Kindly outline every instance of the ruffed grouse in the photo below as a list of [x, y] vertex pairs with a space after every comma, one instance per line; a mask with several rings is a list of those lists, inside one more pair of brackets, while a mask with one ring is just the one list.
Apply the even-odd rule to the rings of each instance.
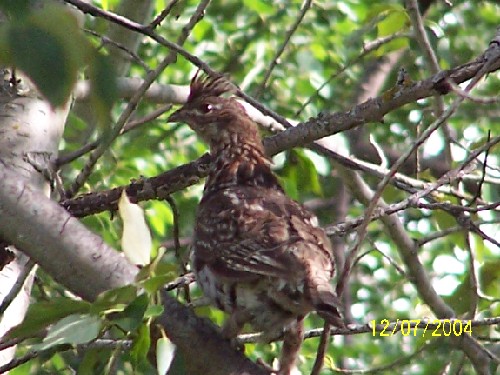
[[198, 209], [192, 249], [192, 263], [198, 284], [211, 302], [230, 315], [222, 331], [227, 338], [235, 338], [245, 323], [250, 323], [254, 328], [264, 332], [264, 337], [269, 340], [285, 332], [279, 374], [288, 374], [293, 366], [302, 341], [303, 317], [313, 310], [333, 325], [338, 326], [344, 325], [338, 310], [339, 302], [330, 283], [334, 270], [331, 245], [323, 230], [317, 224], [317, 219], [299, 204], [286, 196], [270, 166], [270, 160], [266, 157], [257, 126], [249, 117], [242, 106], [233, 98], [220, 97], [224, 93], [232, 91], [233, 87], [226, 79], [195, 76], [191, 81], [190, 94], [187, 103], [170, 117], [170, 121], [187, 123], [209, 146], [212, 159], [211, 168]]

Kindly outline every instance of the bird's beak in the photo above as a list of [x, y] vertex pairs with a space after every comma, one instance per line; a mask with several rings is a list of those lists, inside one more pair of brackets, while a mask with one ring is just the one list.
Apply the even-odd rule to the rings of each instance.
[[170, 115], [167, 121], [168, 122], [183, 122], [184, 120], [184, 113], [182, 109], [182, 108], [172, 113], [174, 114]]

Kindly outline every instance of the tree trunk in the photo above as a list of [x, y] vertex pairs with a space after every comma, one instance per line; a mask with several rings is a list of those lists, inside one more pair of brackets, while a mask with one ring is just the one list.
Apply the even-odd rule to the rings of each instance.
[[[43, 191], [46, 196], [50, 196], [50, 187], [48, 181], [43, 172], [50, 171], [50, 161], [57, 157], [57, 151], [69, 110], [69, 101], [64, 107], [55, 109], [46, 101], [38, 96], [36, 89], [32, 83], [25, 77], [20, 77], [11, 71], [5, 70], [0, 92], [0, 169], [10, 169], [18, 178], [23, 180], [33, 188], [39, 191]], [[0, 272], [0, 303], [6, 299], [17, 284], [22, 285], [15, 297], [6, 309], [0, 322], [0, 338], [8, 330], [22, 321], [29, 304], [29, 298], [35, 271], [25, 272], [30, 263], [27, 256], [11, 246], [9, 248], [15, 254], [15, 259], [4, 267]], [[14, 355], [15, 347], [0, 351], [0, 365], [9, 362]], [[0, 257], [5, 256], [7, 252], [2, 245]], [[18, 279], [24, 275], [25, 280]]]

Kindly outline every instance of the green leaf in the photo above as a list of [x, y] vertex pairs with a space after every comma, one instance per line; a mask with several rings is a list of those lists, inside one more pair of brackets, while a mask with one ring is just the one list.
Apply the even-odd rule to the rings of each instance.
[[451, 295], [443, 297], [444, 301], [458, 314], [462, 314], [470, 310], [471, 292], [470, 273], [468, 270], [463, 276], [461, 282], [453, 292]]
[[19, 325], [10, 330], [6, 337], [8, 338], [25, 337], [29, 337], [35, 334], [42, 329], [67, 316], [77, 313], [84, 313], [89, 312], [91, 306], [88, 302], [62, 297], [57, 297], [48, 302], [41, 302], [30, 305], [24, 321]]
[[[142, 268], [139, 272], [136, 277], [136, 281], [139, 283], [146, 283], [150, 289], [146, 289], [150, 292], [155, 292], [155, 285], [162, 280], [166, 282], [171, 281], [178, 276], [179, 270], [179, 266], [173, 263], [161, 262], [161, 260], [165, 251], [165, 248], [160, 248], [154, 260], [149, 264]], [[166, 277], [165, 279], [153, 280], [150, 285], [147, 280], [157, 276], [161, 278]]]
[[150, 333], [149, 326], [145, 324], [140, 326], [137, 337], [135, 339], [131, 351], [132, 364], [136, 368], [140, 367], [145, 361], [147, 364], [147, 355], [151, 343], [150, 338]]
[[85, 375], [104, 374], [105, 372], [106, 363], [107, 363], [114, 358], [110, 354], [111, 350], [107, 349], [99, 348], [91, 348], [86, 350], [85, 349], [85, 353], [78, 367], [78, 375]]
[[322, 195], [322, 188], [319, 179], [319, 175], [313, 162], [302, 150], [290, 150], [284, 166], [281, 172], [282, 177], [281, 181], [288, 195], [295, 199], [299, 199], [299, 194], [311, 192], [317, 195]]
[[152, 305], [151, 307], [150, 305], [144, 314], [144, 317], [145, 319], [158, 317], [159, 316], [163, 313], [164, 309], [162, 305]]
[[442, 211], [433, 211], [433, 216], [435, 219], [439, 229], [444, 230], [452, 227], [456, 225], [456, 221], [454, 217], [447, 213]]
[[30, 0], [0, 0], [0, 10], [5, 14], [14, 18], [19, 18], [26, 17], [30, 12], [29, 6], [31, 2]]
[[372, 19], [381, 15], [386, 14], [393, 12], [403, 12], [406, 10], [405, 9], [402, 5], [398, 4], [393, 4], [385, 3], [385, 2], [381, 4], [370, 4], [369, 10], [366, 16], [365, 22], [367, 21], [371, 21]]
[[133, 331], [139, 327], [143, 320], [144, 316], [149, 304], [149, 298], [145, 293], [139, 296], [122, 311], [118, 313], [113, 317], [112, 321], [119, 326], [123, 330], [128, 332]]
[[479, 271], [479, 277], [480, 285], [482, 292], [486, 294], [495, 298], [500, 298], [500, 260], [494, 260], [485, 262], [480, 268]]
[[297, 178], [297, 167], [291, 166], [287, 163], [283, 171], [284, 174], [282, 179], [280, 180], [286, 192], [291, 198], [296, 200], [298, 199]]
[[175, 279], [176, 275], [176, 273], [172, 272], [173, 273], [163, 275], [155, 276], [149, 278], [145, 280], [142, 284], [146, 291], [150, 293], [154, 293], [160, 289], [163, 286], [169, 282]]
[[267, 1], [257, 0], [244, 0], [244, 4], [245, 8], [247, 8], [257, 13], [262, 16], [263, 15], [269, 15], [274, 13], [275, 9], [271, 3]]
[[137, 287], [133, 285], [129, 285], [104, 292], [98, 296], [96, 300], [92, 305], [91, 311], [96, 314], [100, 312], [123, 311], [137, 296]]
[[382, 195], [385, 201], [389, 203], [396, 202], [401, 196], [401, 191], [394, 187], [390, 185], [387, 185], [384, 189]]
[[383, 56], [390, 52], [396, 51], [402, 49], [408, 48], [409, 46], [409, 39], [405, 37], [400, 37], [402, 38], [397, 38], [383, 45], [381, 48], [377, 49], [376, 54], [378, 56]]
[[297, 182], [298, 184], [298, 188], [300, 192], [313, 192], [314, 194], [322, 196], [322, 188], [319, 180], [319, 176], [315, 165], [311, 159], [305, 155], [305, 154], [302, 150], [298, 155], [298, 174], [300, 177]]
[[31, 78], [42, 94], [55, 106], [62, 106], [67, 102], [76, 82], [78, 70], [83, 66], [84, 59], [88, 45], [86, 40], [82, 35], [79, 29], [75, 17], [67, 10], [59, 5], [46, 6], [21, 22], [7, 24], [2, 33], [1, 47], [7, 49], [6, 53], [0, 56], [0, 61], [14, 66], [21, 70]]
[[395, 33], [401, 30], [406, 26], [409, 19], [406, 11], [395, 11], [389, 13], [387, 17], [385, 17], [382, 21], [377, 24], [377, 33], [378, 37], [382, 37], [390, 35]]
[[116, 78], [116, 73], [108, 57], [98, 53], [96, 53], [90, 65], [91, 96], [90, 97], [92, 107], [97, 118], [101, 124], [108, 124], [110, 117], [110, 112], [114, 104], [118, 98], [118, 92]]
[[33, 346], [33, 350], [44, 350], [56, 345], [67, 344], [76, 345], [86, 343], [95, 339], [99, 334], [102, 324], [101, 320], [97, 315], [81, 314], [74, 314], [64, 318], [52, 326], [41, 344], [35, 345]]
[[[13, 64], [18, 68], [25, 72], [34, 82], [43, 95], [54, 105], [59, 106], [65, 103], [69, 97], [72, 87], [76, 80], [76, 71], [72, 72], [69, 70], [64, 58], [65, 53], [63, 45], [52, 35], [37, 26], [33, 27], [29, 25], [20, 25], [10, 29], [9, 36], [9, 42], [11, 49]], [[18, 48], [11, 47], [18, 45]]]

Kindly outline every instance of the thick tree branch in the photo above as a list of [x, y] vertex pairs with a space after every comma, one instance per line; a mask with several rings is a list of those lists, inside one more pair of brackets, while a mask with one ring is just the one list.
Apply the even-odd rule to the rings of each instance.
[[[321, 114], [317, 117], [299, 125], [286, 130], [276, 135], [264, 139], [264, 144], [269, 155], [273, 155], [281, 151], [298, 146], [303, 146], [320, 138], [359, 126], [374, 121], [381, 121], [385, 114], [404, 105], [425, 97], [433, 96], [437, 92], [444, 94], [450, 91], [448, 79], [455, 83], [461, 83], [473, 77], [487, 64], [490, 72], [500, 68], [500, 57], [498, 53], [492, 55], [488, 50], [474, 61], [440, 73], [417, 83], [410, 87], [400, 87], [389, 100], [383, 95], [374, 99], [370, 99], [346, 112], [339, 112], [332, 114]], [[209, 157], [205, 156], [191, 163], [175, 168], [156, 177], [133, 182], [126, 189], [129, 196], [138, 201], [149, 199], [158, 199], [197, 182], [208, 174]], [[61, 204], [75, 216], [84, 216], [103, 211], [116, 209], [116, 203], [123, 188], [123, 186], [106, 192], [85, 194], [65, 201]], [[267, 121], [266, 125], [271, 128], [275, 123], [267, 117], [256, 119], [261, 122]], [[341, 163], [349, 163], [349, 158], [338, 155]], [[258, 116], [252, 112], [251, 117]], [[350, 163], [352, 168], [354, 163]]]
[[178, 303], [163, 292], [162, 292], [164, 312], [157, 322], [164, 327], [170, 339], [185, 353], [189, 353], [188, 357], [184, 356], [184, 364], [187, 374], [222, 375], [270, 375], [265, 370], [248, 359], [241, 353], [232, 348], [229, 341], [222, 339], [215, 327], [202, 319], [195, 316], [189, 308]]
[[197, 183], [208, 174], [210, 156], [207, 154], [193, 162], [180, 166], [153, 178], [141, 179], [133, 182], [126, 187], [119, 187], [103, 192], [83, 194], [73, 199], [67, 199], [60, 204], [74, 216], [79, 217], [86, 216], [108, 210], [117, 210], [117, 203], [123, 189], [126, 189], [127, 194], [134, 203], [141, 201], [153, 199], [163, 199], [174, 192], [185, 188], [193, 184]]
[[101, 238], [91, 232], [82, 224], [54, 202], [32, 187], [11, 170], [0, 165], [0, 235], [28, 255], [56, 280], [67, 287], [73, 292], [88, 300], [93, 300], [103, 291], [128, 284], [133, 282], [137, 269], [126, 261], [120, 254], [107, 246]]
[[[266, 151], [272, 155], [281, 151], [295, 147], [304, 145], [324, 137], [357, 127], [357, 126], [371, 122], [383, 122], [383, 118], [387, 113], [404, 105], [437, 94], [447, 94], [451, 89], [446, 80], [450, 80], [455, 83], [462, 83], [476, 76], [486, 63], [490, 66], [488, 73], [500, 69], [500, 53], [487, 58], [485, 53], [474, 61], [449, 70], [443, 71], [429, 78], [408, 87], [403, 86], [397, 89], [389, 99], [384, 95], [368, 100], [346, 112], [339, 112], [332, 114], [320, 114], [317, 118], [313, 118], [286, 131], [270, 137], [266, 138]], [[495, 50], [500, 50], [496, 45]]]

